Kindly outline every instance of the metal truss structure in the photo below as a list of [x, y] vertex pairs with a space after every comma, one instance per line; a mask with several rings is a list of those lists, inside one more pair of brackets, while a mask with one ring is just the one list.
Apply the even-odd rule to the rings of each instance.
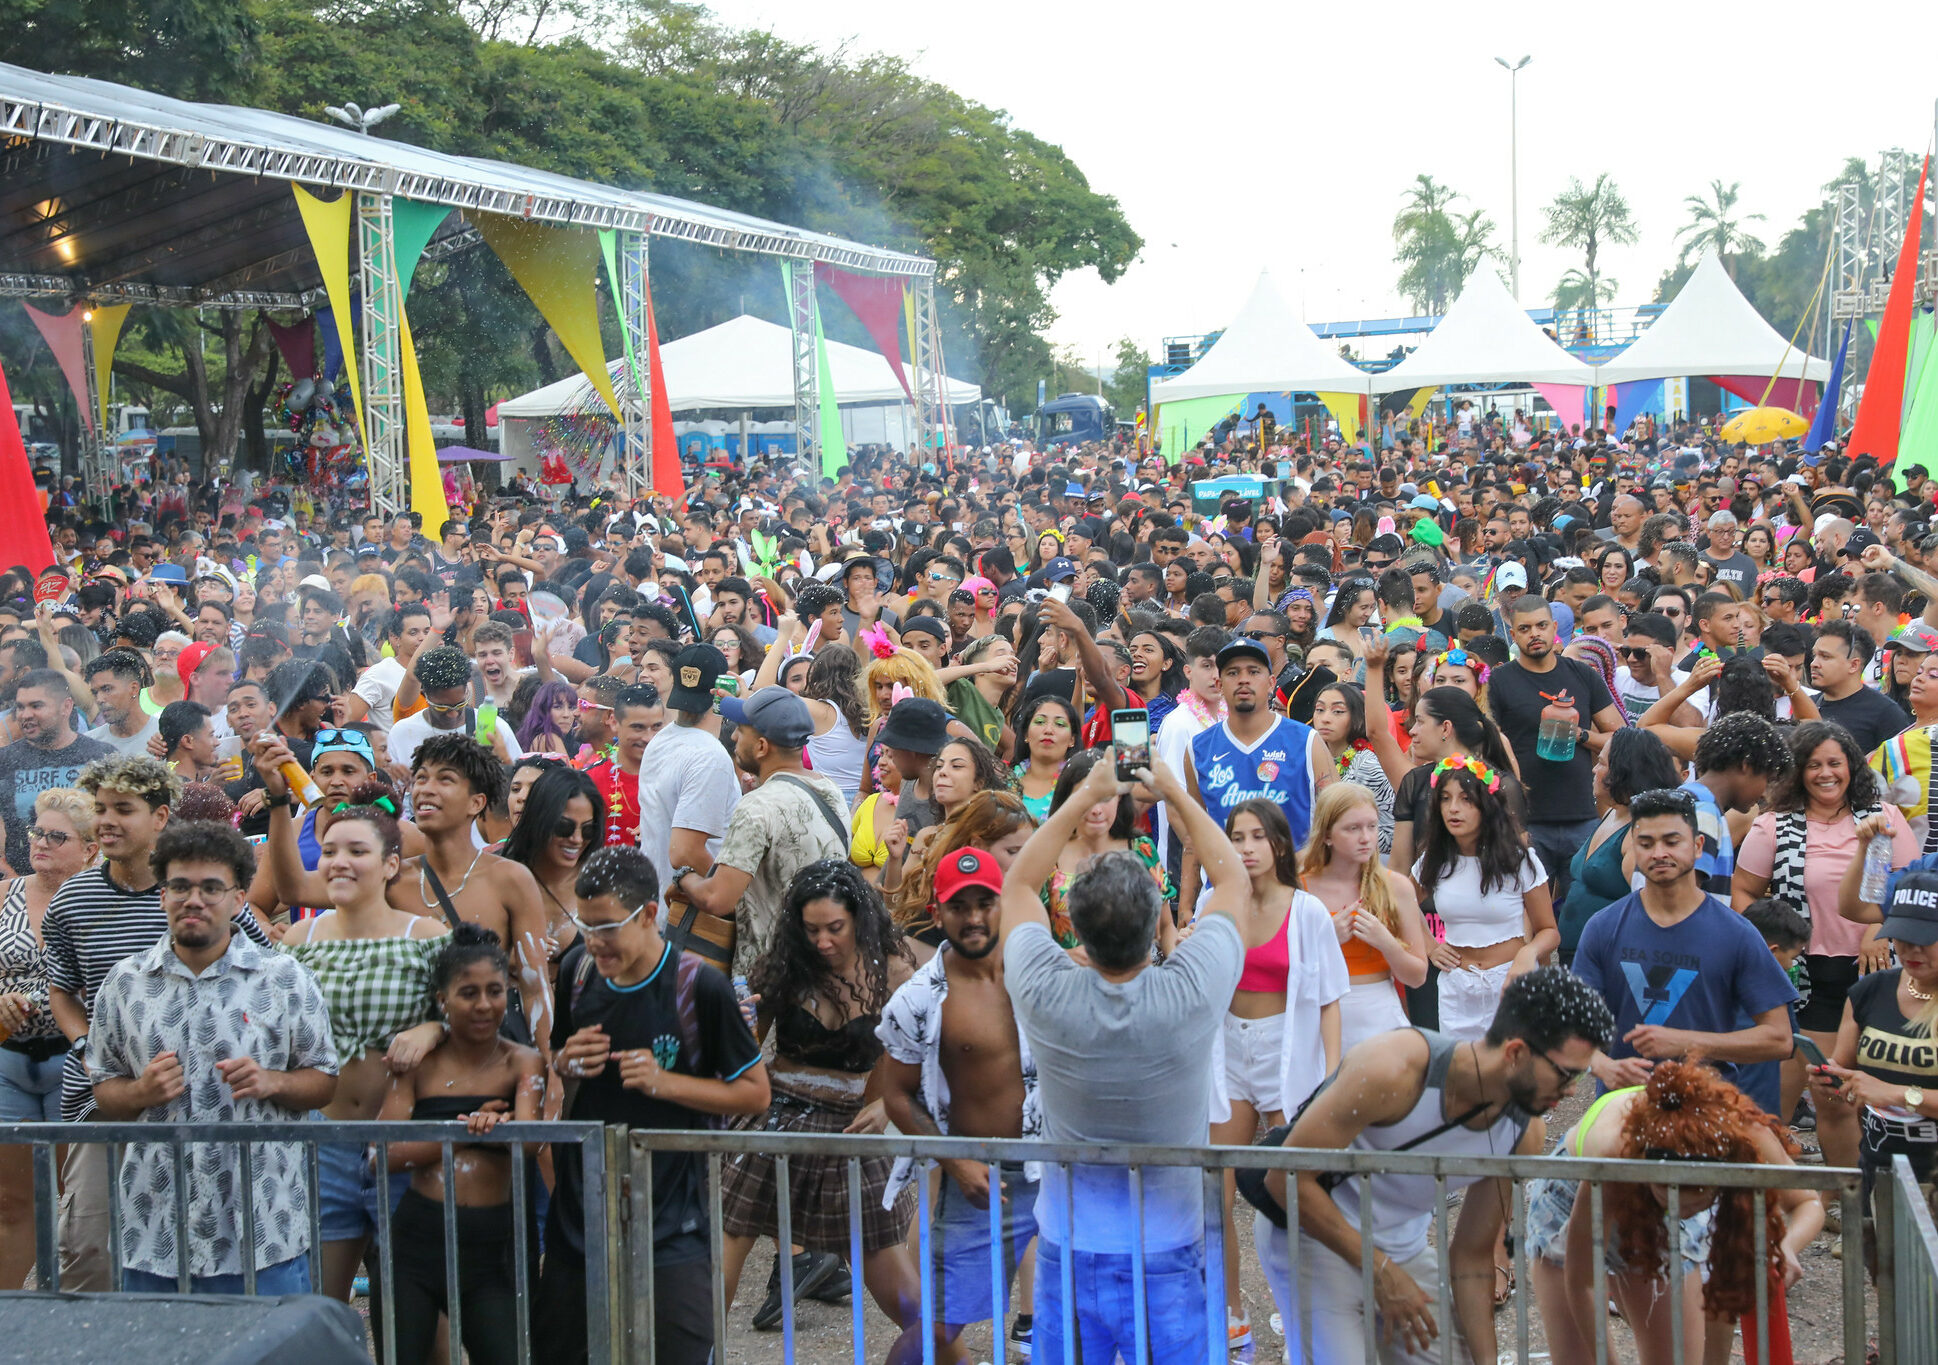
[[629, 350], [636, 363], [636, 373], [625, 377], [616, 394], [620, 402], [620, 439], [616, 454], [619, 475], [628, 498], [636, 498], [651, 489], [653, 449], [651, 423], [652, 404], [648, 323], [649, 279], [649, 232], [642, 230], [621, 232], [618, 237], [621, 296], [620, 322], [627, 334]]
[[952, 457], [955, 444], [950, 408], [947, 399], [947, 372], [944, 360], [941, 328], [932, 277], [918, 281], [914, 289], [914, 333], [913, 338], [916, 428], [918, 444], [924, 455], [939, 462]]
[[[275, 112], [185, 102], [104, 81], [45, 74], [0, 62], [0, 297], [54, 299], [74, 305], [127, 303], [158, 307], [312, 311], [326, 302], [321, 277], [288, 185], [356, 194], [357, 253], [352, 284], [361, 294], [361, 377], [373, 508], [389, 514], [410, 506], [401, 360], [404, 284], [398, 275], [390, 207], [395, 197], [456, 208], [419, 259], [438, 260], [483, 242], [468, 214], [493, 213], [560, 226], [616, 230], [622, 243], [621, 318], [641, 369], [640, 382], [621, 385], [620, 473], [629, 493], [645, 492], [651, 481], [651, 397], [645, 369], [649, 239], [658, 236], [788, 261], [798, 423], [802, 451], [819, 442], [814, 263], [905, 279], [917, 287], [917, 376], [929, 376], [917, 402], [923, 432], [947, 432], [946, 377], [933, 298], [934, 262], [916, 254], [874, 247], [672, 197], [601, 185], [507, 163], [449, 155]], [[112, 451], [103, 438], [84, 461], [93, 488], [104, 491], [113, 478]]]
[[812, 260], [796, 260], [788, 264], [786, 272], [793, 361], [795, 422], [797, 449], [805, 460], [811, 450], [816, 453], [809, 467], [817, 467], [821, 442], [817, 333], [818, 305]]

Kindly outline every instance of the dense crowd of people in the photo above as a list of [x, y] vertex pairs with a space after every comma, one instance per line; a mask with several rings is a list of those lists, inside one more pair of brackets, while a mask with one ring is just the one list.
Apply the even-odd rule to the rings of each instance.
[[[1444, 421], [1387, 424], [1371, 445], [1208, 443], [1169, 461], [1122, 444], [1039, 451], [1022, 441], [929, 464], [869, 450], [827, 478], [786, 459], [699, 472], [677, 499], [511, 484], [432, 527], [273, 481], [158, 479], [107, 522], [81, 504], [50, 509], [55, 565], [0, 572], [0, 1121], [456, 1120], [470, 1132], [446, 1171], [436, 1143], [322, 1143], [315, 1180], [294, 1144], [255, 1144], [246, 1246], [234, 1144], [189, 1147], [190, 1272], [197, 1292], [303, 1289], [374, 1297], [390, 1258], [399, 1356], [429, 1359], [446, 1306], [445, 1223], [457, 1223], [463, 1346], [477, 1362], [516, 1358], [515, 1240], [529, 1228], [534, 1357], [586, 1358], [585, 1184], [576, 1148], [530, 1151], [488, 1138], [506, 1120], [561, 1116], [638, 1128], [1028, 1138], [1085, 1145], [1222, 1144], [1791, 1164], [1810, 1130], [1828, 1163], [1875, 1173], [1899, 1153], [1927, 1183], [1938, 1155], [1938, 833], [1938, 526], [1924, 469], [1721, 442], [1706, 425], [1534, 433], [1462, 405]], [[1229, 1342], [1298, 1361], [1359, 1361], [1374, 1312], [1387, 1360], [1494, 1359], [1499, 1305], [1533, 1294], [1554, 1357], [1585, 1358], [1597, 1329], [1586, 1187], [1548, 1179], [1527, 1189], [1529, 1286], [1513, 1283], [1506, 1184], [1379, 1173], [1368, 1187], [1320, 1172], [1227, 1181], [1218, 1245], [1198, 1171], [1051, 1166], [729, 1156], [715, 1192], [699, 1155], [654, 1153], [651, 1247], [659, 1360], [708, 1360], [715, 1275], [733, 1300], [753, 1249], [782, 1236], [752, 1323], [773, 1328], [793, 1297], [843, 1302], [858, 1283], [898, 1332], [889, 1360], [922, 1358], [923, 1246], [936, 1282], [934, 1356], [958, 1361], [971, 1323], [1040, 1361], [1202, 1360], [1222, 1265]], [[1785, 1297], [1830, 1209], [1804, 1191], [1769, 1201], [1766, 1265], [1751, 1254], [1756, 1204], [1740, 1189], [1680, 1187], [1682, 1303], [1669, 1302], [1664, 1185], [1607, 1187], [1609, 1286], [1643, 1362], [1726, 1358], [1767, 1280], [1771, 1361], [1789, 1360]], [[66, 1145], [58, 1213], [62, 1288], [173, 1288], [178, 1178], [165, 1146]], [[35, 1174], [26, 1148], [0, 1146], [0, 1285], [18, 1287], [34, 1269]], [[1597, 1098], [1564, 1134], [1543, 1119], [1584, 1078]], [[1273, 1301], [1239, 1293], [1242, 1219]], [[1431, 1234], [1441, 1197], [1465, 1188], [1445, 1247]], [[860, 1265], [849, 1267], [851, 1178], [861, 1197]], [[720, 1200], [724, 1263], [711, 1261], [708, 1199]], [[1443, 1285], [1460, 1344], [1437, 1341]], [[520, 1162], [536, 1216], [511, 1205]], [[927, 1242], [912, 1225], [931, 1181]]]

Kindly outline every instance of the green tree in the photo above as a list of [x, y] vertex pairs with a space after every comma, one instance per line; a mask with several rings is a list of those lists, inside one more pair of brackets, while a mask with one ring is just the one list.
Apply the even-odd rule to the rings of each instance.
[[1604, 288], [1600, 280], [1599, 253], [1604, 246], [1634, 245], [1640, 235], [1623, 195], [1607, 173], [1600, 173], [1592, 186], [1584, 186], [1578, 178], [1572, 178], [1568, 189], [1559, 194], [1545, 209], [1546, 223], [1538, 239], [1545, 244], [1577, 248], [1583, 252], [1584, 264], [1578, 288], [1588, 299], [1612, 298], [1612, 287]]
[[1763, 214], [1740, 214], [1738, 208], [1740, 182], [1733, 182], [1727, 187], [1718, 179], [1711, 181], [1708, 197], [1693, 195], [1684, 198], [1690, 219], [1676, 236], [1682, 247], [1679, 260], [1686, 261], [1713, 250], [1735, 280], [1737, 256], [1746, 253], [1762, 253], [1763, 243], [1745, 228], [1747, 222], [1764, 220]]
[[73, 4], [51, 4], [44, 0], [0, 0], [0, 28], [9, 38], [9, 60], [29, 62], [37, 69], [136, 84], [182, 98], [231, 100], [257, 59], [258, 19], [254, 5], [235, 0], [88, 0]]
[[1555, 308], [1566, 311], [1586, 309], [1592, 310], [1613, 302], [1619, 285], [1616, 280], [1606, 277], [1594, 278], [1579, 268], [1570, 267], [1563, 275], [1554, 290], [1553, 301]]
[[1450, 211], [1461, 196], [1424, 173], [1407, 189], [1405, 202], [1392, 224], [1396, 263], [1402, 267], [1397, 287], [1423, 314], [1443, 314], [1476, 268], [1494, 252], [1490, 240], [1495, 227], [1480, 209], [1459, 216]]
[[1128, 419], [1145, 404], [1147, 375], [1151, 360], [1149, 354], [1128, 336], [1118, 339], [1113, 352], [1114, 372], [1104, 385], [1104, 396], [1119, 417]]

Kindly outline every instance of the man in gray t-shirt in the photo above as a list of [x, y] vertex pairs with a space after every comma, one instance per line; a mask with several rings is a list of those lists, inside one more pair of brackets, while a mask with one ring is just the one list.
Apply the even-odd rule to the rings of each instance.
[[[1088, 965], [1075, 962], [1053, 936], [1036, 888], [1048, 879], [1084, 813], [1129, 792], [1115, 777], [1114, 750], [1103, 750], [1079, 788], [1024, 845], [1004, 881], [1005, 985], [1036, 1062], [1046, 1142], [1204, 1146], [1209, 1141], [1209, 1057], [1240, 975], [1253, 926], [1249, 878], [1229, 839], [1168, 767], [1156, 763], [1151, 785], [1197, 851], [1212, 888], [1191, 935], [1159, 966], [1149, 964], [1159, 915], [1168, 912], [1147, 867], [1130, 853], [1106, 853], [1069, 885], [1064, 901]], [[1083, 1260], [1073, 1307], [1087, 1359], [1109, 1359], [1112, 1341], [1126, 1360], [1136, 1358], [1130, 1287], [1135, 1216], [1123, 1167], [1076, 1167], [1072, 1192], [1059, 1168], [1046, 1168], [1035, 1212], [1042, 1234], [1036, 1281], [1036, 1347], [1040, 1359], [1063, 1360], [1062, 1258], [1073, 1251]], [[1144, 1253], [1151, 1360], [1192, 1362], [1206, 1359], [1202, 1195], [1196, 1169], [1147, 1168], [1144, 1177]]]
[[1706, 525], [1708, 547], [1700, 556], [1712, 567], [1712, 584], [1719, 586], [1727, 583], [1735, 586], [1746, 600], [1753, 599], [1758, 571], [1756, 563], [1738, 549], [1739, 525], [1734, 515], [1726, 510], [1719, 510], [1711, 515]]

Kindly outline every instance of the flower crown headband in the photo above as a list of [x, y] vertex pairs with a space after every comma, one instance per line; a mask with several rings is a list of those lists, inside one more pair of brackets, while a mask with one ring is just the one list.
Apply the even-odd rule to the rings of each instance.
[[1498, 772], [1472, 754], [1456, 754], [1440, 760], [1435, 766], [1430, 777], [1430, 786], [1437, 788], [1443, 774], [1455, 769], [1463, 769], [1471, 773], [1490, 794], [1499, 794], [1501, 782]]
[[1478, 685], [1483, 687], [1487, 684], [1491, 671], [1488, 665], [1477, 656], [1464, 648], [1456, 647], [1442, 652], [1433, 659], [1436, 670], [1440, 663], [1471, 668], [1475, 671]]

